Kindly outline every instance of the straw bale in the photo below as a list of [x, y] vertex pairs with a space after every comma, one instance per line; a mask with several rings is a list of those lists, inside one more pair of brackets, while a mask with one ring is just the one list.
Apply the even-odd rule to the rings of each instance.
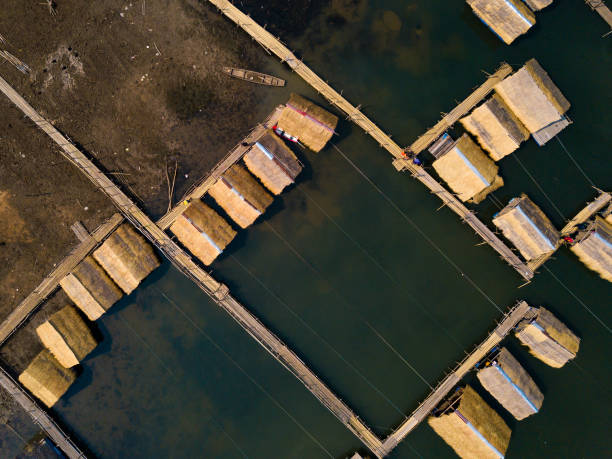
[[[511, 431], [500, 416], [490, 407], [484, 401], [469, 385], [460, 390], [460, 398], [458, 403], [443, 413], [428, 417], [428, 423], [433, 429], [460, 457], [468, 459], [499, 459], [499, 455], [504, 455], [509, 443]], [[479, 436], [474, 430], [478, 430]]]
[[126, 223], [120, 226], [93, 254], [94, 258], [124, 292], [128, 294], [132, 292], [144, 278], [160, 265], [159, 261], [151, 245], [130, 225]]
[[596, 217], [595, 222], [589, 227], [587, 231], [580, 233], [576, 238], [577, 242], [572, 245], [571, 249], [588, 268], [600, 274], [602, 278], [612, 282], [612, 220], [609, 215], [610, 222], [600, 217]]
[[536, 318], [521, 321], [517, 326], [515, 334], [522, 343], [530, 348], [530, 352], [537, 358], [551, 366], [556, 368], [560, 368], [569, 360], [575, 357], [579, 349], [580, 339], [549, 311], [542, 307], [537, 309]]
[[478, 146], [468, 135], [464, 134], [457, 140], [452, 148], [433, 162], [433, 166], [439, 176], [447, 182], [450, 187], [464, 203], [491, 186], [495, 181], [498, 168], [492, 160], [488, 158]]
[[236, 223], [245, 229], [254, 222], [266, 209], [272, 203], [273, 198], [251, 175], [245, 168], [237, 164], [235, 164], [223, 174], [223, 176], [211, 187], [208, 192]]
[[534, 11], [538, 11], [552, 4], [553, 0], [524, 0], [527, 5]]
[[88, 256], [69, 274], [59, 282], [61, 286], [68, 296], [87, 316], [91, 320], [96, 320], [103, 314], [117, 301], [122, 297], [123, 293], [93, 258], [92, 256]]
[[483, 149], [488, 152], [490, 156], [493, 160], [497, 161], [516, 150], [522, 142], [529, 138], [529, 132], [500, 97], [496, 93], [487, 101], [478, 107], [469, 115], [460, 120], [465, 129], [470, 133], [475, 136]]
[[210, 265], [214, 260], [234, 238], [236, 233], [228, 223], [212, 209], [199, 200], [190, 203], [188, 207], [173, 223], [170, 228], [171, 232], [176, 235], [179, 240], [188, 250], [202, 261], [205, 265]]
[[284, 108], [278, 121], [277, 126], [284, 131], [298, 138], [300, 142], [314, 151], [319, 152], [333, 136], [339, 118], [300, 96], [292, 93], [289, 100]]
[[507, 44], [511, 44], [517, 37], [527, 32], [536, 23], [535, 14], [519, 0], [466, 0], [476, 15], [486, 25], [502, 40]]
[[45, 323], [37, 327], [36, 331], [43, 344], [55, 357], [64, 367], [69, 368], [76, 365], [92, 351], [98, 345], [92, 334], [88, 326], [78, 313], [76, 309], [69, 305], [54, 313]]
[[479, 370], [477, 376], [484, 388], [507, 410], [517, 419], [521, 420], [539, 411], [543, 401], [543, 395], [531, 377], [506, 348], [502, 348], [492, 364]]
[[292, 184], [302, 168], [293, 152], [273, 132], [269, 131], [251, 148], [243, 158], [246, 165], [250, 172], [260, 179], [267, 189], [276, 195], [280, 194], [285, 187]]
[[554, 251], [558, 248], [559, 234], [545, 214], [523, 193], [519, 198], [513, 198], [506, 207], [494, 215], [493, 222], [495, 226], [501, 229], [505, 237], [513, 243], [527, 261], [534, 259]]
[[67, 390], [76, 378], [76, 372], [72, 369], [68, 369], [62, 366], [53, 356], [48, 350], [44, 349], [36, 356], [28, 366], [20, 375], [18, 379], [21, 384], [48, 407], [52, 407]]
[[534, 133], [549, 125], [562, 119], [562, 115], [569, 109], [569, 103], [535, 59], [531, 59], [520, 69], [496, 85], [495, 90], [530, 132]]

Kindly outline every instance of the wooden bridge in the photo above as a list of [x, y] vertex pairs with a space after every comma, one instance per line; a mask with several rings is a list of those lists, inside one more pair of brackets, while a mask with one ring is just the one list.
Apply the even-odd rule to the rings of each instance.
[[[280, 41], [227, 0], [208, 0], [225, 15], [244, 30], [270, 53], [275, 54], [332, 104], [345, 113], [349, 119], [359, 126], [372, 137], [395, 158], [394, 165], [399, 170], [407, 170], [441, 200], [491, 246], [527, 281], [533, 277], [533, 271], [504, 244], [500, 239], [451, 193], [440, 184], [421, 167], [406, 158], [404, 150], [358, 109], [350, 103], [316, 74], [300, 60], [284, 45]], [[450, 122], [454, 123], [468, 107], [472, 107], [488, 93], [496, 82], [511, 72], [511, 67], [505, 64], [476, 91], [425, 135], [414, 143], [415, 148], [424, 148], [435, 140], [434, 133], [447, 128]]]
[[612, 12], [605, 3], [604, 0], [585, 0], [585, 2], [590, 8], [598, 13], [607, 23], [610, 26], [611, 30], [602, 36], [604, 37], [612, 33]]
[[584, 222], [604, 207], [611, 201], [612, 197], [609, 192], [601, 192], [597, 198], [586, 206], [573, 218], [565, 225], [561, 231], [561, 236], [567, 236], [576, 231], [578, 225]]

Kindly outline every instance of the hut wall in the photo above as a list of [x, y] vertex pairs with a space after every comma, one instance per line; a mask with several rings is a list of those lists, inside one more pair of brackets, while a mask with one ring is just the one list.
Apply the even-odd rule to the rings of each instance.
[[227, 222], [212, 209], [198, 200], [192, 202], [189, 206], [173, 223], [170, 228], [171, 232], [176, 235], [180, 242], [193, 254], [201, 260], [204, 264], [209, 265], [222, 253], [225, 248], [235, 237], [236, 233]]
[[284, 131], [298, 138], [300, 142], [315, 152], [319, 152], [333, 136], [338, 121], [337, 117], [302, 97], [295, 94], [291, 94], [290, 98], [282, 112], [278, 121], [277, 126]]
[[478, 18], [486, 25], [503, 41], [507, 44], [511, 44], [517, 37], [527, 32], [536, 23], [535, 14], [519, 0], [466, 0]]
[[476, 109], [469, 115], [460, 120], [465, 129], [470, 133], [475, 136], [483, 149], [488, 152], [493, 161], [497, 161], [516, 150], [524, 140], [528, 140], [529, 132], [516, 116], [512, 112], [498, 95], [494, 94], [490, 99]]
[[507, 349], [502, 348], [492, 364], [478, 371], [477, 376], [484, 388], [496, 398], [501, 405], [513, 415], [516, 419], [521, 420], [539, 411], [543, 401], [543, 395], [533, 380]]
[[506, 207], [493, 217], [493, 224], [501, 229], [505, 237], [513, 243], [527, 261], [556, 250], [558, 246], [559, 234], [545, 214], [524, 194], [519, 198], [513, 198]]
[[572, 245], [571, 250], [588, 268], [598, 273], [602, 278], [612, 282], [612, 217], [606, 217], [611, 220], [610, 222], [599, 217], [596, 218], [595, 224], [590, 227], [585, 233], [579, 234], [576, 239], [578, 241]]
[[49, 408], [53, 406], [68, 389], [76, 378], [76, 374], [74, 370], [63, 367], [53, 356], [50, 352], [45, 349], [37, 355], [23, 372], [19, 375], [18, 379], [20, 383]]
[[538, 11], [552, 4], [553, 0], [524, 0], [527, 5], [534, 11]]
[[94, 258], [122, 290], [127, 294], [131, 293], [145, 277], [158, 267], [160, 263], [151, 246], [132, 226], [126, 223], [122, 225], [97, 249], [93, 253]]
[[479, 193], [488, 188], [494, 183], [498, 168], [482, 151], [471, 139], [466, 133], [456, 141], [454, 146], [446, 153], [433, 162], [433, 167], [441, 178], [445, 180], [453, 191], [458, 194], [459, 198], [464, 202], [469, 200]]
[[460, 457], [468, 459], [480, 459], [485, 458], [498, 459], [505, 454], [510, 440], [511, 430], [497, 413], [485, 403], [483, 399], [470, 387], [466, 386], [463, 390], [459, 404], [445, 413], [438, 416], [432, 416], [428, 417], [428, 423], [433, 429]]

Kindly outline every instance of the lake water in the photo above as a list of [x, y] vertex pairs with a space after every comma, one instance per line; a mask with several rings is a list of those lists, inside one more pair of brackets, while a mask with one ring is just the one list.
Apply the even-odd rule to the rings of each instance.
[[[561, 369], [550, 368], [533, 358], [512, 337], [505, 341], [546, 395], [541, 412], [519, 423], [491, 401], [514, 430], [507, 457], [609, 457], [611, 367], [607, 358], [610, 344], [610, 284], [586, 269], [565, 247], [560, 250], [529, 286], [517, 289], [523, 280], [487, 246], [474, 246], [481, 241], [447, 209], [436, 211], [440, 204], [420, 183], [392, 169], [389, 155], [356, 127], [343, 120], [331, 145], [319, 154], [299, 152], [306, 168], [297, 185], [283, 194], [254, 226], [242, 232], [212, 268], [214, 276], [228, 285], [237, 298], [299, 354], [379, 435], [385, 435], [412, 411], [444, 373], [494, 326], [502, 311], [522, 297], [534, 305], [546, 305], [583, 339], [577, 359]], [[83, 374], [53, 411], [97, 457], [209, 457], [294, 458], [343, 457], [363, 447], [308, 391], [187, 279], [166, 263], [97, 323], [105, 340], [83, 364]], [[538, 25], [510, 47], [497, 40], [459, 0], [348, 2], [360, 5], [345, 23], [329, 8], [313, 19], [304, 35], [288, 43], [317, 72], [364, 110], [400, 144], [407, 145], [478, 85], [504, 60], [516, 68], [535, 56], [572, 104], [569, 114], [574, 123], [542, 149], [529, 139], [516, 153], [498, 163], [506, 185], [494, 194], [503, 203], [525, 191], [559, 227], [596, 195], [589, 182], [610, 190], [612, 133], [610, 126], [612, 39], [600, 39], [607, 26], [581, 2], [562, 2], [537, 14]], [[391, 457], [454, 457], [453, 452], [423, 423], [392, 453]], [[263, 116], [294, 91], [322, 102], [301, 80], [270, 57], [264, 70], [288, 79], [286, 89], [269, 91], [270, 97], [258, 108]], [[490, 199], [475, 208], [485, 222], [499, 209]], [[582, 175], [563, 148], [573, 156], [589, 179]]]

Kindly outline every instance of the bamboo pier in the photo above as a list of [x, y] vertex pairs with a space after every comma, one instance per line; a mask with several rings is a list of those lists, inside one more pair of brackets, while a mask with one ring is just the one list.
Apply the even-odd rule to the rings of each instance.
[[565, 225], [561, 231], [561, 236], [567, 236], [576, 231], [578, 225], [588, 220], [591, 216], [599, 211], [604, 207], [612, 200], [612, 196], [607, 192], [602, 192], [595, 200], [591, 202], [580, 211], [579, 211], [577, 215]]
[[585, 2], [590, 8], [598, 13], [607, 23], [611, 29], [610, 31], [603, 35], [604, 37], [612, 33], [612, 12], [609, 8], [605, 3], [604, 0], [585, 0]]
[[[532, 280], [534, 272], [518, 257], [483, 223], [451, 193], [439, 183], [424, 169], [406, 158], [404, 150], [356, 107], [350, 103], [293, 54], [290, 50], [271, 34], [227, 0], [208, 0], [214, 5], [227, 17], [244, 30], [265, 49], [278, 57], [332, 104], [343, 112], [356, 124], [372, 137], [395, 158], [394, 165], [398, 170], [407, 170], [424, 185], [465, 222], [509, 264], [527, 281]], [[511, 67], [504, 63], [497, 72], [489, 77], [486, 83], [471, 96], [433, 128], [438, 130], [458, 117], [463, 110], [474, 105], [487, 94], [495, 83], [511, 72]], [[415, 146], [425, 148], [425, 137]], [[436, 139], [432, 138], [430, 143]]]

